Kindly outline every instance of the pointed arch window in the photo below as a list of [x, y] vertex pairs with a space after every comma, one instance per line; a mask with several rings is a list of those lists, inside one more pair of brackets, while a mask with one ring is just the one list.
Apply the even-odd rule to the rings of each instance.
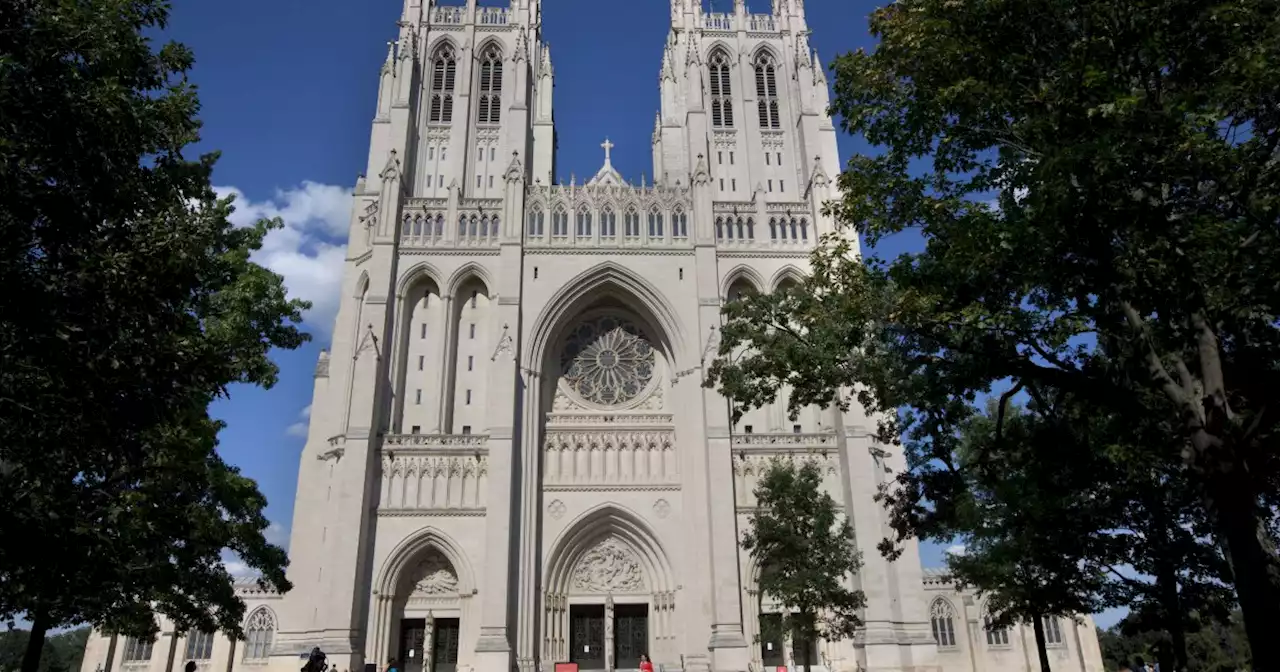
[[1063, 644], [1063, 638], [1059, 619], [1055, 617], [1042, 618], [1042, 625], [1044, 632], [1046, 645], [1051, 646], [1059, 646]]
[[944, 599], [938, 598], [931, 605], [930, 613], [932, 633], [937, 645], [942, 648], [952, 648], [957, 646], [954, 625], [955, 616], [954, 609], [950, 603]]
[[564, 238], [569, 235], [568, 218], [567, 212], [562, 208], [557, 208], [552, 217], [552, 236], [558, 238]]
[[535, 237], [539, 238], [543, 236], [544, 218], [544, 213], [539, 209], [535, 208], [528, 213], [527, 234], [531, 237]]
[[249, 660], [259, 660], [266, 659], [270, 651], [276, 628], [274, 616], [264, 608], [258, 608], [250, 617], [244, 630], [245, 634], [244, 659]]
[[496, 45], [491, 45], [482, 52], [480, 60], [480, 73], [477, 123], [484, 125], [496, 125], [500, 123], [500, 111], [503, 69], [502, 56]]
[[592, 220], [591, 213], [585, 207], [577, 213], [577, 224], [576, 233], [577, 237], [588, 237], [592, 235]]
[[640, 238], [640, 218], [638, 213], [633, 206], [624, 215], [624, 236], [629, 239]]
[[616, 215], [611, 207], [606, 206], [601, 214], [600, 223], [600, 233], [602, 238], [612, 238], [616, 237]]
[[780, 129], [779, 107], [776, 77], [776, 65], [770, 55], [764, 51], [756, 56], [754, 65], [757, 100], [760, 127], [767, 129]]
[[688, 234], [687, 229], [687, 216], [682, 210], [676, 210], [672, 216], [672, 233], [673, 237], [678, 239], [687, 238]]
[[725, 51], [718, 48], [712, 55], [709, 61], [709, 88], [712, 118], [712, 126], [718, 128], [733, 128], [733, 110], [730, 59]]
[[649, 213], [648, 226], [648, 234], [650, 238], [660, 238], [664, 236], [664, 228], [663, 215], [661, 211], [655, 209]]
[[453, 101], [457, 66], [455, 53], [452, 45], [444, 44], [437, 49], [432, 59], [431, 89], [428, 116], [428, 121], [432, 123], [451, 124]]
[[984, 616], [983, 625], [986, 632], [986, 642], [989, 647], [1009, 647], [1009, 637], [1008, 628], [992, 626], [994, 620], [989, 614]]
[[201, 661], [210, 660], [213, 646], [213, 633], [209, 632], [195, 631], [189, 631], [186, 636], [185, 658], [189, 660], [197, 660]]
[[149, 661], [152, 655], [154, 643], [154, 639], [148, 638], [128, 637], [126, 640], [122, 659], [126, 662], [132, 662]]

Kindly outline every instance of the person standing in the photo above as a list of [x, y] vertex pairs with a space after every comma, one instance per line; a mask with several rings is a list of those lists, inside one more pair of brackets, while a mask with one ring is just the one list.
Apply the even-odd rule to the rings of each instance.
[[639, 667], [640, 672], [654, 672], [653, 665], [647, 654], [641, 654], [639, 658], [640, 662]]

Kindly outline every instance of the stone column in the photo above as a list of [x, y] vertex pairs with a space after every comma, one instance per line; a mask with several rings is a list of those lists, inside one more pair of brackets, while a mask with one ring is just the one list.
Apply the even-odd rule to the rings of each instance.
[[611, 594], [606, 598], [604, 614], [605, 638], [604, 644], [605, 662], [606, 672], [612, 672], [615, 668], [615, 657], [614, 602]]
[[425, 622], [424, 638], [423, 642], [421, 655], [422, 665], [422, 672], [432, 672], [433, 658], [434, 621], [435, 619], [431, 612], [428, 612]]

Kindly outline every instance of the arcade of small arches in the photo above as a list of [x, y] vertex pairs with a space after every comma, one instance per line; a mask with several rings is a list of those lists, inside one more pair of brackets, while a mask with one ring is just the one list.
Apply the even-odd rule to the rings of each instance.
[[[577, 207], [573, 220], [574, 226], [570, 227], [570, 208], [562, 204], [556, 204], [551, 211], [550, 222], [550, 239], [563, 240], [572, 237], [582, 239], [598, 235], [602, 240], [619, 238], [617, 211], [613, 205], [605, 204], [596, 209], [584, 204]], [[623, 211], [621, 234], [623, 240], [638, 240], [644, 237], [653, 240], [669, 238], [676, 240], [683, 240], [689, 237], [688, 217], [683, 208], [677, 206], [668, 212], [656, 206], [644, 211], [634, 205], [627, 205]], [[546, 213], [541, 205], [535, 204], [530, 207], [526, 216], [526, 237], [537, 240], [547, 236]]]

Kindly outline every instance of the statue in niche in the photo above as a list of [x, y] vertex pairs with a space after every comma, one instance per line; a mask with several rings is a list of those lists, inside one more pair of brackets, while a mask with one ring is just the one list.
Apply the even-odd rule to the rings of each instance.
[[412, 591], [414, 595], [441, 595], [456, 594], [458, 590], [458, 581], [451, 564], [442, 554], [433, 550], [416, 566], [414, 576], [418, 577]]
[[614, 537], [609, 537], [585, 554], [579, 561], [573, 572], [572, 585], [577, 591], [595, 593], [630, 593], [639, 592], [644, 589], [643, 574], [638, 562], [630, 550]]

